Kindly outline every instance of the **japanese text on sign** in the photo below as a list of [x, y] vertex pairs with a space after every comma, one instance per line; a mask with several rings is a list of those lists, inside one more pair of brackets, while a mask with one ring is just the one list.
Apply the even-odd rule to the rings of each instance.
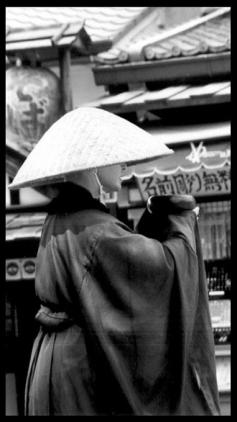
[[147, 176], [142, 178], [138, 178], [138, 184], [144, 199], [146, 200], [150, 195], [161, 195], [184, 194], [191, 194], [196, 196], [201, 195], [208, 195], [228, 193], [230, 192], [230, 167], [226, 166], [215, 170], [204, 169], [194, 172], [185, 173], [181, 172], [175, 174], [163, 175], [155, 174], [151, 176]]

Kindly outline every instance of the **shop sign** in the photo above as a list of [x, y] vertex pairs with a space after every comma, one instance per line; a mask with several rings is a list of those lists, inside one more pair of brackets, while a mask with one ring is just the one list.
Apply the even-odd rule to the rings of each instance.
[[230, 148], [226, 148], [225, 150], [207, 150], [207, 147], [203, 145], [203, 142], [200, 142], [197, 147], [192, 141], [190, 144], [191, 149], [191, 153], [186, 156], [185, 158], [193, 163], [193, 164], [198, 163], [204, 162], [204, 159], [227, 159], [225, 160], [230, 159]]
[[170, 174], [160, 174], [155, 171], [153, 174], [142, 177], [138, 177], [136, 178], [140, 192], [144, 201], [147, 200], [150, 195], [156, 195], [190, 194], [194, 196], [207, 196], [230, 193], [230, 165], [226, 164], [225, 166], [219, 168], [209, 169], [205, 167], [202, 167], [195, 171], [184, 171], [178, 170], [177, 172]]
[[231, 156], [230, 145], [229, 141], [223, 141], [217, 144], [205, 145], [203, 140], [197, 144], [191, 142], [186, 146], [180, 146], [174, 150], [174, 153], [151, 161], [128, 168], [128, 173], [126, 176], [126, 180], [133, 176], [138, 177], [143, 177], [152, 175], [154, 173], [165, 175], [171, 175], [179, 172], [197, 172], [203, 168], [209, 170], [218, 169], [231, 164], [230, 158]]

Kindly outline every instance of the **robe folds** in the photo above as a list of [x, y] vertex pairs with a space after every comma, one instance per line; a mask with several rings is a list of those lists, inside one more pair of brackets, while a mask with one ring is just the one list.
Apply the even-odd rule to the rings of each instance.
[[214, 343], [209, 310], [207, 289], [196, 216], [192, 210], [164, 211], [165, 203], [160, 200], [161, 213], [155, 211], [151, 214], [146, 210], [137, 231], [132, 230], [109, 213], [99, 201], [93, 199], [85, 189], [68, 183], [59, 196], [51, 203], [43, 228], [37, 258], [35, 287], [41, 306], [36, 316], [40, 326], [33, 346], [25, 390], [25, 415], [113, 415], [220, 415], [215, 365]]

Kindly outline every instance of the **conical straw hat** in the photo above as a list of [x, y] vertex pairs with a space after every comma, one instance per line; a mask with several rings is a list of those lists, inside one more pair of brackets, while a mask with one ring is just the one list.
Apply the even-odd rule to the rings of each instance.
[[123, 118], [101, 109], [90, 107], [81, 107], [67, 113], [51, 126], [46, 132], [30, 153], [20, 168], [13, 181], [9, 186], [10, 189], [17, 189], [21, 187], [45, 185], [62, 181], [66, 175], [89, 169], [103, 167], [122, 163], [131, 164], [141, 162], [172, 153], [173, 151], [168, 148], [161, 140], [157, 141], [150, 134]]

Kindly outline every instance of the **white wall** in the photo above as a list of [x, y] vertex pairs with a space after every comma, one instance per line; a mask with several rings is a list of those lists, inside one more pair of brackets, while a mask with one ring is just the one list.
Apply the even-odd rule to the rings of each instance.
[[[104, 86], [98, 86], [95, 84], [94, 77], [92, 69], [93, 64], [89, 63], [87, 64], [76, 64], [71, 66], [71, 86], [72, 92], [73, 108], [76, 108], [88, 102], [91, 102], [95, 100], [106, 93]], [[59, 76], [59, 67], [51, 67], [51, 70]]]
[[[41, 194], [35, 190], [31, 188], [24, 188], [20, 189], [20, 204], [22, 205], [29, 206], [34, 205], [45, 204], [49, 202], [49, 198]], [[9, 183], [10, 183], [8, 174], [6, 174], [5, 181], [6, 179], [6, 184], [5, 199], [6, 207], [9, 207], [11, 204], [11, 200], [10, 191], [8, 187]]]
[[7, 208], [9, 205], [10, 207], [10, 192], [8, 188], [8, 184], [10, 183], [9, 181], [9, 177], [7, 173], [5, 179], [6, 184], [5, 195], [5, 200]]
[[26, 206], [26, 205], [30, 206], [31, 205], [36, 205], [49, 203], [49, 198], [41, 194], [35, 190], [31, 188], [23, 188], [21, 189], [20, 190], [20, 204]]
[[100, 96], [104, 95], [106, 92], [104, 86], [97, 86], [94, 81], [94, 77], [91, 64], [87, 64], [89, 65], [72, 66], [71, 70], [72, 82], [73, 104], [74, 107], [77, 107], [84, 104], [84, 103], [96, 100]]

